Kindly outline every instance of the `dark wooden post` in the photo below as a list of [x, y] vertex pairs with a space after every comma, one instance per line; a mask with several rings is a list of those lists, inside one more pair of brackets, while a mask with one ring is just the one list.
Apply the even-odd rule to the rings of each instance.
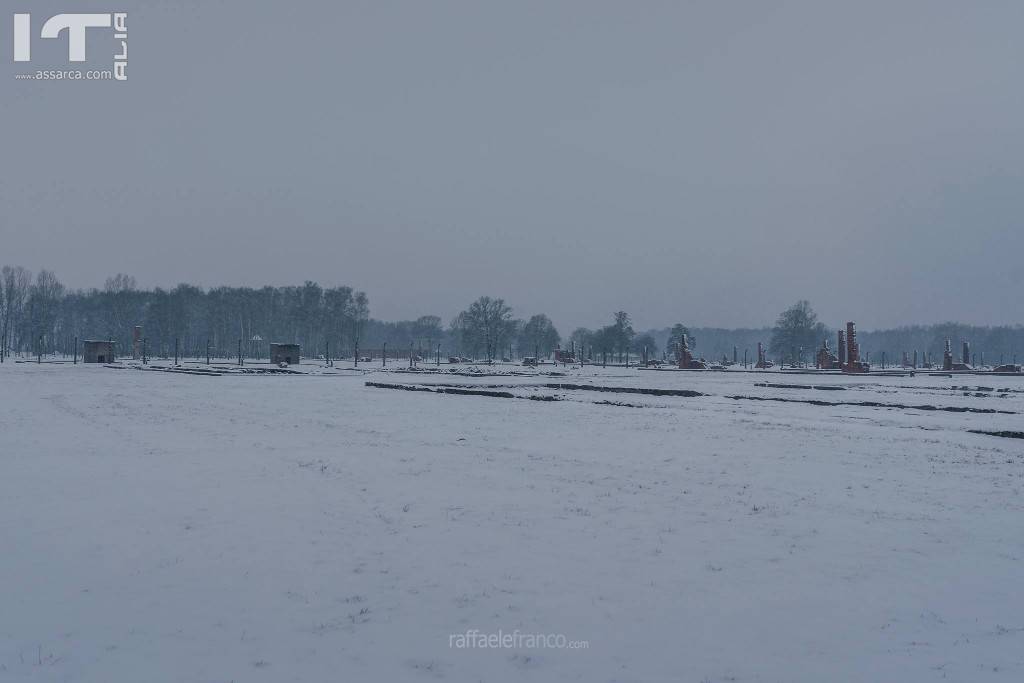
[[176, 367], [179, 363], [179, 338], [175, 336], [175, 358], [174, 363]]
[[74, 338], [73, 360], [73, 364], [77, 364], [77, 352], [78, 338], [76, 335]]
[[210, 343], [209, 339], [207, 339], [206, 344], [206, 364], [209, 365], [210, 363]]
[[382, 367], [386, 367], [387, 356], [386, 353], [387, 345], [386, 341], [383, 345], [382, 354]]

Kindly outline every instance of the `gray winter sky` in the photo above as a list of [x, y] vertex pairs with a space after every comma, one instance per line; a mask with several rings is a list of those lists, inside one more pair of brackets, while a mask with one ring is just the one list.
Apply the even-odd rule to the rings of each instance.
[[[118, 271], [135, 275], [142, 286], [297, 284], [306, 279], [366, 289], [374, 318], [449, 317], [482, 293], [503, 297], [523, 316], [546, 311], [562, 331], [607, 323], [616, 309], [629, 310], [638, 328], [673, 324], [741, 326], [766, 324], [797, 298], [808, 298], [830, 326], [856, 319], [862, 329], [952, 319], [977, 323], [1024, 322], [1024, 79], [1024, 2], [581, 2], [295, 1], [61, 2], [16, 0], [0, 23], [2, 153], [0, 168], [0, 262], [51, 268], [71, 287], [92, 287]], [[13, 79], [38, 68], [67, 68], [67, 38], [39, 40], [39, 26], [51, 13], [128, 11], [128, 82], [39, 82]], [[11, 13], [33, 13], [32, 63], [13, 63]], [[111, 30], [89, 29], [87, 68], [111, 68], [114, 41]]]

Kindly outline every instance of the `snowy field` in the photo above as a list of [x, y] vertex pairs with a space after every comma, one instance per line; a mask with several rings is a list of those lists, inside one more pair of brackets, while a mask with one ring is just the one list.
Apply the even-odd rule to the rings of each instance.
[[[1024, 440], [968, 432], [1024, 430], [1024, 379], [1012, 377], [851, 377], [738, 372], [706, 373], [589, 368], [558, 372], [470, 377], [301, 365], [304, 375], [194, 375], [89, 366], [7, 362], [0, 367], [0, 587], [0, 680], [145, 681], [1012, 681], [1024, 681]], [[546, 646], [479, 647], [498, 633], [551, 635]], [[487, 396], [428, 392], [425, 387], [495, 392]], [[415, 391], [370, 387], [365, 382], [400, 385]], [[665, 390], [660, 394], [614, 391], [625, 388]]]

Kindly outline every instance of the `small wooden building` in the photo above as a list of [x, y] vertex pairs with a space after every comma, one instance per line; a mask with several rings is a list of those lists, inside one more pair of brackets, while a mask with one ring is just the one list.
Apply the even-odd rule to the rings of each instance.
[[114, 346], [114, 342], [107, 340], [100, 341], [94, 340], [85, 340], [83, 343], [83, 349], [82, 358], [84, 363], [109, 363], [115, 361]]
[[300, 344], [274, 343], [270, 343], [270, 362], [273, 364], [279, 364], [284, 363], [290, 365], [296, 365], [300, 363]]

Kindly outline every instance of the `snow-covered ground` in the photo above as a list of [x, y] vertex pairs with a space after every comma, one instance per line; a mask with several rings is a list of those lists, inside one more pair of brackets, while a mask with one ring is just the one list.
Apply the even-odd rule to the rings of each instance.
[[[1024, 430], [1024, 378], [852, 377], [756, 373], [697, 373], [588, 368], [545, 374], [471, 377], [300, 366], [309, 375], [191, 375], [89, 366], [7, 362], [0, 369], [0, 680], [73, 681], [1024, 681], [1024, 440], [967, 432]], [[475, 644], [490, 634], [551, 634], [550, 645], [585, 641], [586, 647], [456, 647], [469, 631]], [[366, 382], [471, 386], [511, 398], [366, 387]], [[697, 391], [703, 396], [655, 395], [561, 387], [552, 384]], [[841, 386], [835, 390], [764, 385]], [[1000, 411], [954, 412], [923, 407]]]

